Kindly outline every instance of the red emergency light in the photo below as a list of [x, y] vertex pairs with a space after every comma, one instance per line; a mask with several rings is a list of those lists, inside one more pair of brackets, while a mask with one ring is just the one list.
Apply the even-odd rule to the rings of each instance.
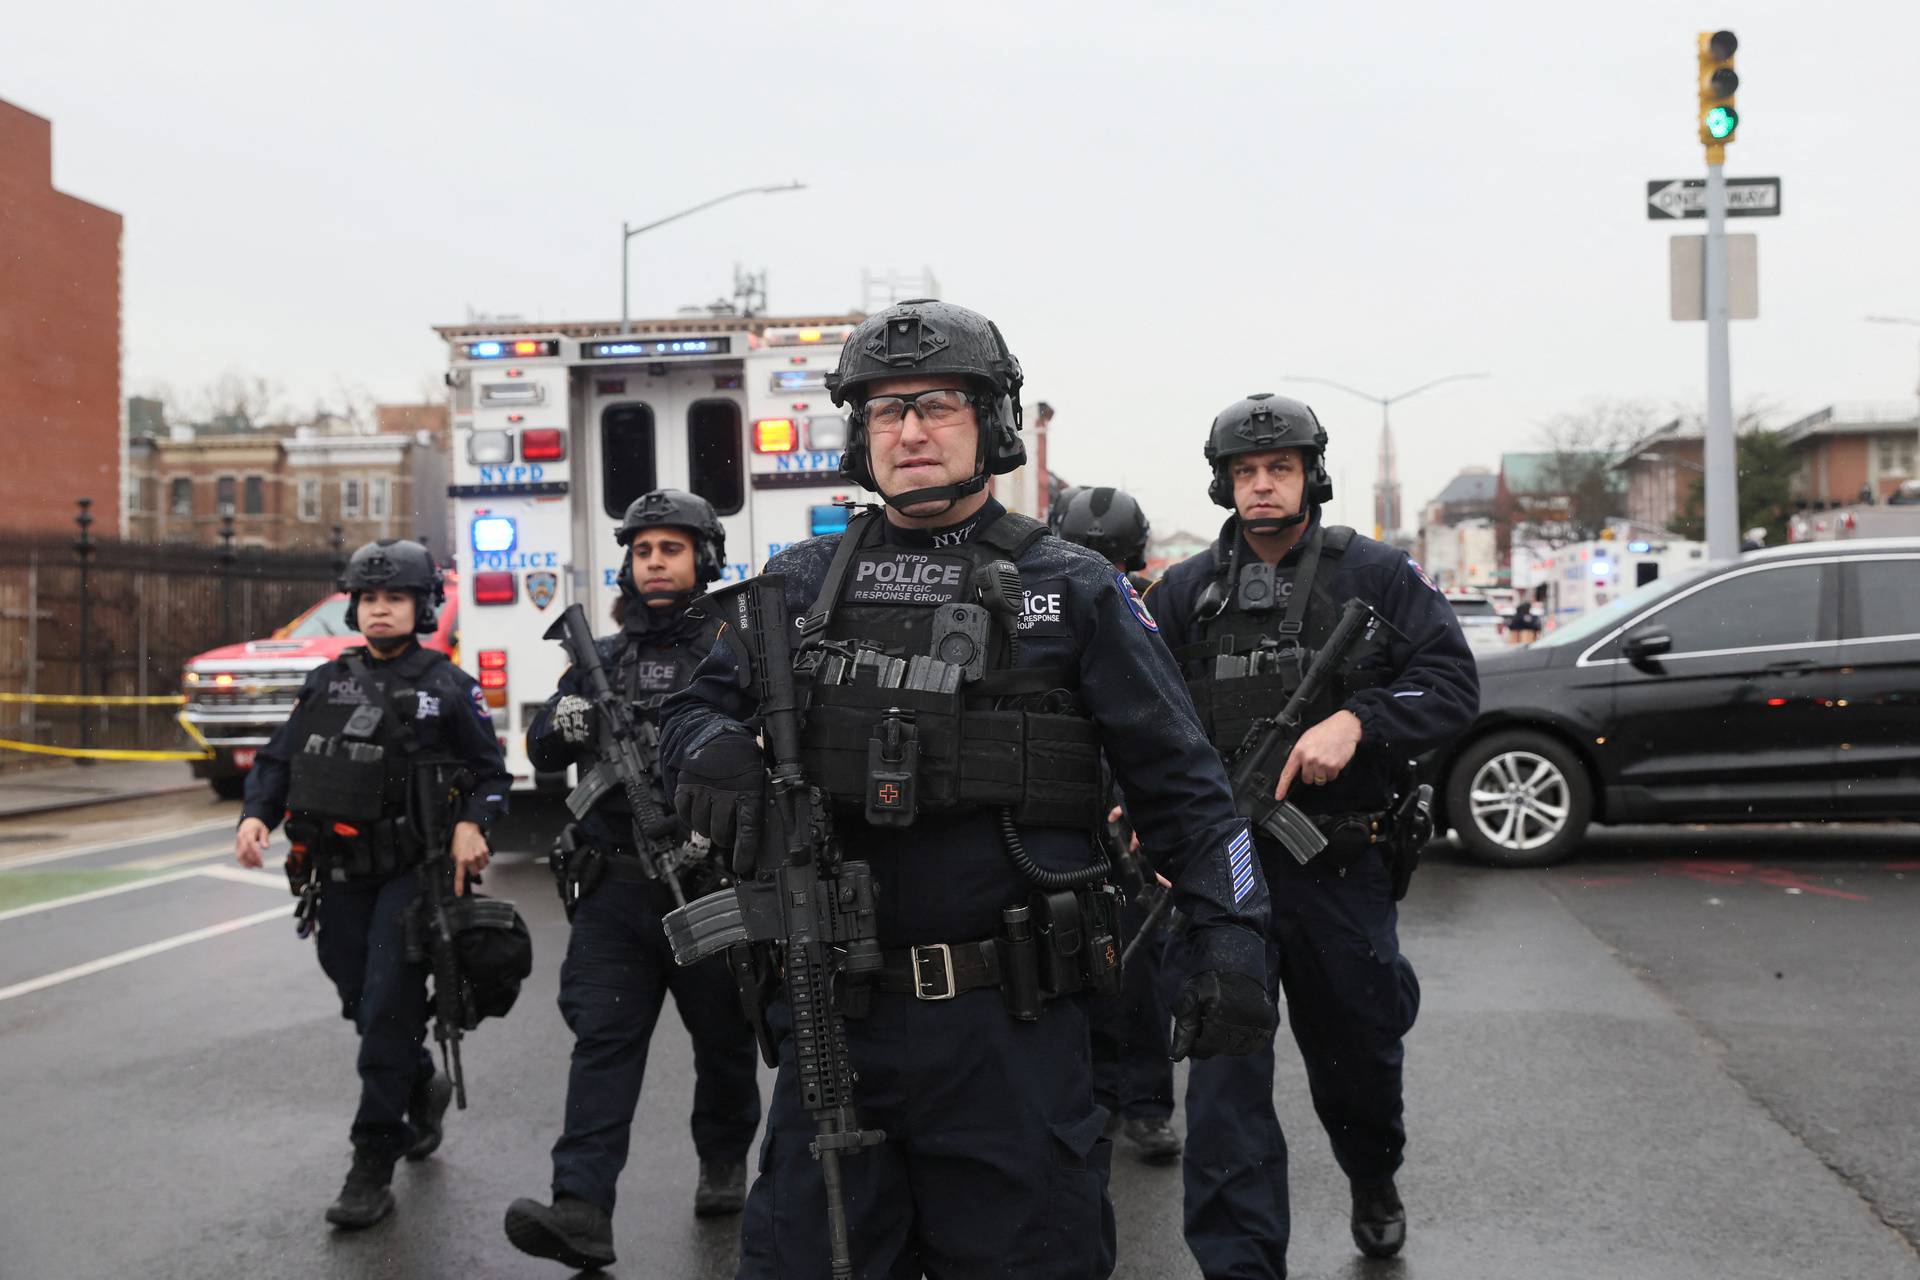
[[503, 650], [485, 650], [478, 653], [479, 669], [484, 670], [504, 669], [507, 664], [507, 653]]
[[516, 576], [510, 572], [482, 572], [474, 574], [473, 581], [474, 598], [477, 605], [512, 604], [517, 597]]
[[484, 669], [479, 673], [478, 682], [482, 689], [501, 689], [506, 687], [507, 681], [507, 673], [503, 670], [488, 670]]
[[558, 428], [526, 429], [520, 433], [521, 455], [524, 461], [556, 461], [564, 459], [566, 454], [564, 432]]

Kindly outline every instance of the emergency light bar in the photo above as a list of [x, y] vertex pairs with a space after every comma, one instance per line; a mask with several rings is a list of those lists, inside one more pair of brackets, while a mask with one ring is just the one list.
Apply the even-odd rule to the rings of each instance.
[[829, 326], [768, 329], [763, 336], [763, 342], [770, 347], [781, 347], [843, 344], [854, 330], [852, 325]]
[[798, 426], [794, 420], [785, 418], [757, 420], [754, 424], [753, 440], [755, 452], [763, 454], [794, 452], [798, 447]]
[[771, 388], [775, 393], [811, 390], [820, 390], [825, 388], [826, 370], [789, 369], [775, 371], [772, 375]]
[[661, 339], [624, 339], [583, 343], [581, 354], [583, 359], [645, 359], [680, 356], [710, 356], [730, 353], [731, 338], [723, 337]]
[[466, 358], [474, 360], [521, 358], [559, 355], [559, 340], [488, 340], [464, 344], [462, 351]]

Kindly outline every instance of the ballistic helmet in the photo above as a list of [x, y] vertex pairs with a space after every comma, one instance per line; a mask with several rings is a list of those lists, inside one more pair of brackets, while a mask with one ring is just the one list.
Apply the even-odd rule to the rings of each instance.
[[871, 467], [865, 409], [869, 386], [878, 381], [903, 377], [952, 375], [969, 387], [979, 426], [979, 444], [973, 476], [961, 483], [882, 498], [895, 508], [964, 496], [984, 488], [990, 476], [1009, 472], [1024, 464], [1027, 456], [1019, 434], [1022, 423], [1020, 393], [1024, 381], [1020, 365], [993, 322], [973, 311], [934, 299], [915, 299], [895, 304], [860, 322], [843, 346], [837, 368], [825, 381], [833, 404], [850, 407], [848, 444], [842, 454], [841, 473], [851, 481], [878, 492]]
[[1207, 493], [1218, 506], [1234, 508], [1233, 487], [1225, 462], [1235, 455], [1292, 448], [1301, 448], [1307, 477], [1305, 503], [1309, 506], [1323, 505], [1332, 499], [1332, 482], [1323, 460], [1329, 438], [1310, 407], [1302, 402], [1264, 392], [1250, 395], [1225, 408], [1214, 420], [1203, 452], [1214, 473]]
[[[646, 528], [666, 526], [686, 529], [695, 540], [695, 595], [723, 576], [725, 564], [725, 530], [711, 504], [700, 496], [679, 489], [657, 489], [644, 494], [629, 505], [615, 534], [616, 542], [624, 548], [630, 544], [639, 531]], [[618, 575], [619, 590], [631, 597], [636, 591], [631, 568], [631, 556], [625, 556]]]
[[1145, 569], [1145, 550], [1151, 526], [1140, 504], [1125, 490], [1108, 487], [1078, 489], [1065, 504], [1056, 531], [1060, 537], [1095, 551], [1110, 562], [1130, 571], [1138, 572]]
[[411, 591], [416, 601], [415, 632], [425, 634], [435, 630], [437, 609], [445, 600], [444, 576], [427, 548], [420, 543], [409, 540], [386, 538], [362, 546], [352, 554], [338, 583], [338, 588], [351, 594], [345, 620], [350, 629], [359, 630], [357, 611], [361, 593], [374, 588]]

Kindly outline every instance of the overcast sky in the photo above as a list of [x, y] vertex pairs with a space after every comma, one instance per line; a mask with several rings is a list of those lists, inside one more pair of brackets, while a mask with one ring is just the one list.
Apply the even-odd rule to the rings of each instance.
[[1800, 413], [1834, 400], [1910, 400], [1920, 371], [1920, 330], [1863, 323], [1866, 313], [1920, 316], [1919, 3], [1638, 0], [1599, 5], [1493, 4], [834, 4], [126, 4], [14, 6], [0, 52], [0, 97], [54, 120], [56, 185], [125, 215], [125, 386], [194, 388], [229, 370], [276, 379], [301, 406], [351, 385], [388, 399], [416, 399], [444, 365], [432, 326], [482, 311], [562, 320], [618, 315], [620, 222], [644, 222], [736, 187], [800, 179], [808, 191], [740, 200], [633, 241], [634, 314], [659, 314], [727, 292], [734, 263], [768, 270], [773, 311], [857, 307], [862, 268], [933, 268], [947, 297], [995, 317], [1028, 370], [1028, 398], [1055, 404], [1054, 465], [1074, 481], [1127, 484], [1160, 528], [1212, 528], [1200, 447], [1214, 411], [1252, 389], [1292, 392], [1313, 402], [1332, 434], [1337, 518], [1370, 523], [1378, 408], [1286, 375], [1317, 375], [1388, 394], [1461, 370], [1495, 376], [1430, 391], [1394, 411], [1410, 512], [1460, 468], [1530, 444], [1541, 421], [1604, 397], [1696, 404], [1704, 398], [1704, 327], [1667, 320], [1667, 238], [1677, 227], [1646, 220], [1645, 181], [1705, 174], [1693, 101], [1695, 32], [1728, 24], [1739, 34], [1742, 124], [1728, 173], [1783, 177], [1785, 216], [1732, 224], [1760, 234], [1761, 320], [1733, 326], [1733, 391]]

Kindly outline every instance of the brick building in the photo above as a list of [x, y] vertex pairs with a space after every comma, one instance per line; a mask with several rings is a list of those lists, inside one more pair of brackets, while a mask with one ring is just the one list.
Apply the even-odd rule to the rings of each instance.
[[93, 497], [96, 536], [119, 536], [122, 444], [120, 394], [122, 220], [120, 215], [52, 187], [52, 127], [50, 121], [0, 100], [0, 384], [8, 389], [0, 427], [9, 443], [33, 442], [32, 464], [0, 468], [0, 529], [71, 532], [76, 497]]
[[174, 426], [130, 442], [129, 536], [142, 541], [185, 541], [210, 544], [218, 540], [223, 514], [233, 516], [236, 544], [283, 549], [328, 547], [336, 524], [348, 548], [376, 538], [426, 535], [440, 557], [448, 553], [444, 478], [436, 488], [418, 482], [422, 473], [444, 476], [444, 430], [359, 432], [341, 421], [313, 425], [233, 430]]
[[1625, 483], [1625, 516], [1635, 527], [1655, 531], [1669, 530], [1681, 519], [1694, 490], [1701, 485], [1704, 475], [1704, 438], [1700, 431], [1674, 419], [1631, 446], [1616, 465]]
[[1908, 480], [1920, 477], [1920, 417], [1906, 405], [1837, 404], [1816, 412], [1784, 428], [1782, 435], [1801, 457], [1801, 467], [1793, 492], [1800, 509], [1819, 510], [1862, 502], [1884, 502]]

